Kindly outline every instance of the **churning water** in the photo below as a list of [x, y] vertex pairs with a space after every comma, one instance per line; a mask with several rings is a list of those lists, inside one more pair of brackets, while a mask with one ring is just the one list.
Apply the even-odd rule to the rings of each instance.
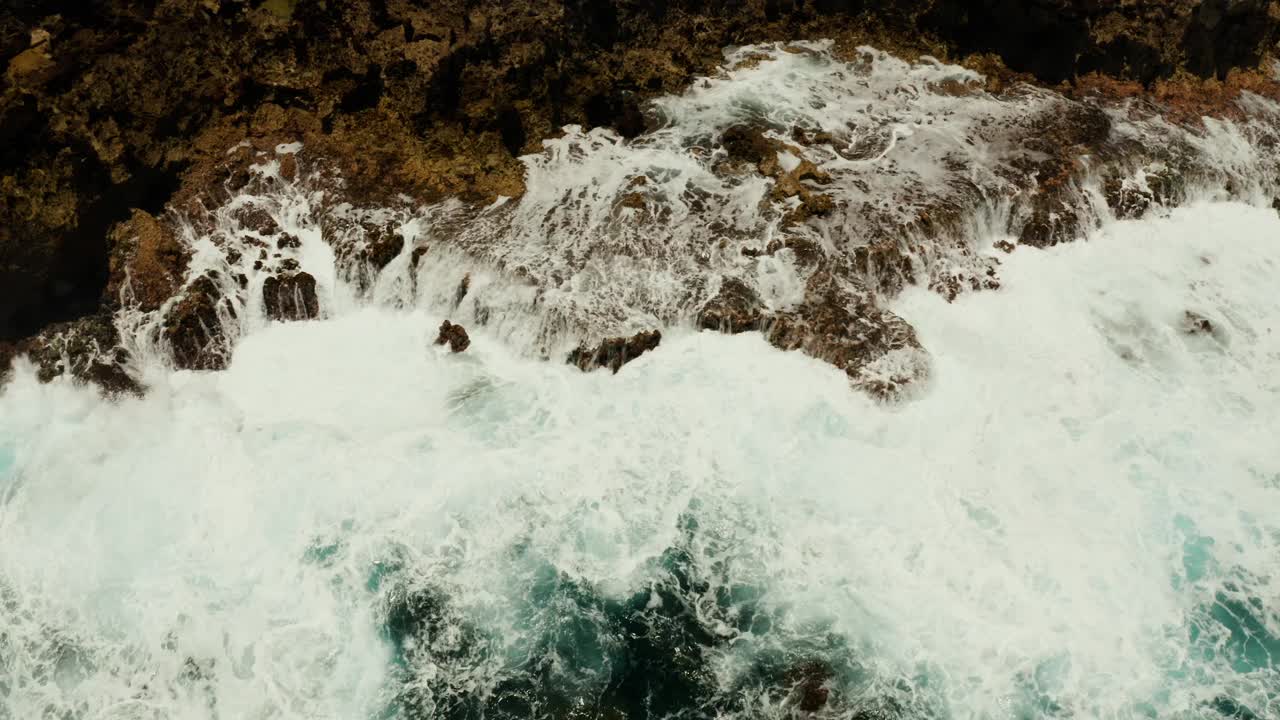
[[362, 303], [333, 272], [318, 274], [327, 303], [325, 320], [246, 327], [227, 372], [191, 374], [143, 361], [149, 395], [110, 401], [65, 381], [42, 386], [24, 361], [0, 395], [0, 718], [7, 720], [409, 720], [479, 718], [776, 718], [808, 715], [849, 719], [1266, 718], [1280, 715], [1280, 220], [1274, 210], [1227, 202], [1206, 202], [1137, 221], [1111, 222], [1087, 242], [1007, 256], [1000, 290], [960, 296], [953, 304], [922, 288], [905, 291], [890, 307], [915, 326], [934, 363], [929, 382], [907, 401], [886, 406], [852, 390], [844, 373], [801, 354], [776, 351], [756, 332], [732, 337], [673, 327], [660, 346], [612, 376], [527, 357], [496, 329], [472, 328], [473, 347], [459, 356], [433, 346], [439, 305]]
[[[774, 351], [758, 335], [679, 334], [614, 377], [512, 356], [480, 332], [467, 355], [451, 356], [429, 345], [437, 319], [423, 312], [361, 309], [325, 321], [271, 326], [242, 341], [227, 373], [165, 375], [146, 398], [111, 403], [65, 383], [42, 386], [23, 370], [0, 397], [0, 714], [10, 718], [350, 718], [518, 716], [576, 708], [612, 717], [683, 712], [771, 718], [797, 709], [800, 672], [819, 674], [832, 716], [925, 718], [1176, 717], [1270, 717], [1280, 709], [1280, 294], [1280, 221], [1271, 210], [1217, 203], [1110, 226], [1088, 243], [1011, 255], [1003, 289], [946, 302], [928, 291], [907, 292], [896, 305], [936, 356], [932, 384], [913, 402], [885, 407], [849, 390], [843, 374], [805, 356]], [[1187, 310], [1209, 321], [1212, 330], [1188, 333]]]

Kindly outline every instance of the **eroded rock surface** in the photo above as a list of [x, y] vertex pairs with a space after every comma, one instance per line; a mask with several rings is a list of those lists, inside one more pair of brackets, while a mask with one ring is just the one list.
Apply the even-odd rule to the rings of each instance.
[[437, 345], [447, 345], [452, 353], [463, 353], [470, 345], [470, 340], [465, 328], [446, 320], [440, 326], [435, 343]]
[[[1258, 65], [1275, 40], [1280, 4], [1261, 0], [975, 2], [904, 0], [875, 4], [747, 1], [735, 4], [511, 2], [237, 2], [233, 0], [127, 0], [116, 3], [32, 3], [0, 15], [0, 340], [15, 348], [59, 321], [138, 311], [158, 314], [161, 339], [178, 367], [213, 370], [225, 365], [254, 272], [295, 301], [286, 309], [263, 294], [269, 317], [315, 317], [319, 309], [304, 288], [300, 232], [284, 232], [278, 194], [321, 191], [316, 221], [337, 256], [342, 277], [364, 294], [402, 252], [416, 273], [429, 245], [404, 233], [412, 208], [456, 197], [465, 209], [432, 216], [444, 229], [433, 239], [513, 277], [503, 282], [567, 296], [599, 285], [572, 281], [593, 263], [650, 263], [685, 276], [669, 298], [645, 297], [642, 283], [551, 311], [537, 342], [568, 328], [587, 338], [614, 337], [629, 316], [657, 325], [688, 320], [732, 332], [767, 330], [773, 343], [828, 359], [869, 389], [911, 376], [881, 366], [917, 343], [874, 300], [914, 282], [946, 295], [999, 286], [997, 260], [965, 244], [976, 212], [1006, 202], [1010, 234], [1024, 246], [1045, 247], [1086, 236], [1098, 219], [1085, 210], [1081, 183], [1087, 172], [1101, 172], [1105, 202], [1121, 218], [1182, 201], [1187, 187], [1216, 176], [1171, 129], [1160, 142], [1141, 142], [1116, 122], [1205, 132], [1202, 115], [1243, 122], [1257, 113], [1251, 97], [1280, 98], [1274, 78]], [[716, 74], [725, 45], [834, 37], [830, 51], [800, 42], [783, 49], [821, 65], [836, 58], [856, 74], [886, 63], [858, 48], [864, 42], [911, 58], [926, 52], [983, 71], [986, 78], [960, 73], [870, 99], [865, 127], [748, 116], [708, 131], [691, 149], [725, 190], [765, 179], [756, 225], [716, 209], [725, 197], [701, 185], [676, 198], [659, 175], [633, 171], [605, 223], [566, 191], [556, 209], [516, 206], [541, 159], [526, 167], [516, 158], [563, 134], [602, 146], [586, 129], [610, 125], [622, 138], [639, 139], [667, 118], [646, 100], [683, 91], [695, 74]], [[724, 266], [724, 254], [755, 265], [790, 263], [804, 287], [804, 299], [775, 312], [706, 296], [707, 278], [755, 272]], [[209, 211], [248, 191], [258, 197], [233, 211], [242, 235], [215, 240], [224, 263], [195, 269], [166, 208], [210, 233]], [[914, 124], [916, 134], [950, 122], [950, 136], [995, 149], [995, 167], [976, 167], [974, 156], [940, 147], [930, 173], [910, 175], [923, 155], [902, 157], [894, 124]], [[484, 323], [514, 314], [481, 291], [461, 289], [453, 302]], [[987, 123], [974, 128], [900, 98], [945, 97]], [[581, 347], [577, 358], [634, 358], [629, 338], [614, 348]], [[335, 212], [339, 205], [396, 208], [397, 216]], [[1035, 84], [1062, 80], [1065, 95], [1043, 103]], [[774, 50], [738, 57], [734, 71], [769, 62]], [[836, 328], [869, 324], [873, 330], [835, 342]], [[709, 237], [680, 237], [679, 223], [698, 225]], [[524, 255], [499, 241], [531, 241]], [[1030, 106], [1037, 112], [1004, 114], [1003, 108]], [[503, 224], [528, 223], [527, 238]]]
[[264, 281], [263, 290], [263, 302], [266, 315], [273, 320], [286, 321], [309, 320], [320, 316], [320, 307], [316, 289], [316, 279], [308, 272], [297, 272], [289, 274], [271, 276]]
[[[1008, 67], [1053, 82], [1094, 71], [1150, 82], [1182, 69], [1203, 77], [1225, 77], [1231, 68], [1255, 66], [1276, 38], [1277, 4], [1268, 0], [1049, 1], [1030, 3], [899, 0], [881, 3], [806, 3], [759, 0], [722, 4], [683, 1], [655, 3], [537, 1], [487, 2], [391, 0], [318, 3], [179, 0], [90, 3], [58, 1], [9, 5], [0, 14], [0, 62], [4, 67], [0, 120], [0, 339], [31, 335], [46, 323], [96, 312], [108, 277], [108, 231], [136, 208], [158, 215], [184, 181], [201, 172], [246, 136], [268, 143], [301, 139], [326, 154], [358, 197], [521, 194], [523, 176], [516, 158], [568, 123], [612, 126], [631, 137], [645, 130], [644, 99], [683, 88], [692, 75], [712, 70], [724, 45], [825, 36], [891, 49], [956, 58], [971, 52], [995, 52]], [[296, 160], [281, 161], [281, 178], [292, 178]], [[823, 199], [803, 206], [809, 215], [826, 211]]]
[[661, 331], [653, 330], [638, 333], [629, 337], [608, 338], [591, 347], [581, 346], [570, 353], [567, 362], [584, 371], [589, 371], [601, 368], [607, 368], [616, 373], [625, 365], [648, 351], [656, 349], [662, 341]]
[[227, 320], [235, 318], [234, 306], [224, 298], [220, 277], [212, 271], [198, 277], [186, 287], [171, 306], [166, 309], [162, 322], [162, 336], [169, 348], [174, 365], [179, 369], [194, 370], [220, 370], [225, 368], [230, 358], [233, 339], [226, 332]]

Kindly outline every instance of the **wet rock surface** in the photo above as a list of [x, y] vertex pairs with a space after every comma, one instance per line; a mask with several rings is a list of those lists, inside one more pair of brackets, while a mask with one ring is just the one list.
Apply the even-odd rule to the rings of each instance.
[[129, 353], [122, 347], [112, 316], [103, 314], [51, 326], [38, 335], [18, 342], [0, 342], [0, 381], [4, 380], [11, 370], [11, 364], [18, 356], [26, 356], [36, 369], [36, 376], [42, 383], [66, 376], [80, 383], [91, 384], [107, 395], [142, 394], [143, 388], [128, 371]]
[[589, 371], [601, 368], [607, 368], [616, 373], [625, 365], [648, 351], [656, 349], [662, 341], [661, 331], [653, 330], [638, 333], [629, 337], [608, 338], [593, 346], [581, 346], [572, 351], [566, 361], [584, 371]]
[[115, 227], [108, 239], [110, 250], [110, 272], [106, 291], [106, 304], [116, 303], [122, 306], [134, 305], [143, 310], [156, 310], [181, 287], [189, 261], [189, 250], [178, 240], [172, 227], [146, 212], [138, 210], [134, 212], [130, 220]]
[[320, 316], [320, 308], [314, 276], [306, 272], [297, 272], [292, 274], [278, 275], [267, 278], [263, 286], [263, 299], [265, 314], [271, 319], [281, 321], [311, 320]]
[[[413, 2], [269, 3], [131, 0], [106, 4], [44, 3], [0, 12], [0, 192], [0, 340], [15, 348], [52, 324], [131, 308], [163, 315], [161, 333], [179, 368], [216, 369], [223, 363], [251, 273], [274, 272], [272, 296], [295, 298], [288, 309], [263, 295], [269, 317], [311, 318], [320, 312], [301, 272], [299, 236], [284, 232], [276, 208], [253, 201], [234, 211], [245, 238], [222, 245], [226, 276], [188, 279], [189, 252], [164, 209], [195, 221], [239, 192], [268, 195], [299, 184], [358, 208], [405, 206], [456, 197], [472, 209], [525, 192], [526, 168], [516, 159], [573, 124], [612, 127], [622, 138], [640, 138], [660, 121], [647, 99], [682, 91], [694, 75], [713, 72], [728, 44], [833, 37], [833, 55], [862, 69], [869, 60], [857, 47], [865, 42], [910, 57], [926, 52], [980, 69], [986, 79], [951, 77], [925, 89], [964, 102], [1017, 103], [1039, 91], [1033, 85], [1067, 80], [1064, 98], [1030, 119], [993, 123], [971, 137], [1003, 147], [999, 180], [978, 182], [958, 154], [934, 184], [902, 182], [887, 208], [839, 191], [867, 180], [847, 168], [878, 163], [899, 139], [884, 129], [786, 126], [749, 114], [705, 141], [725, 162], [717, 175], [768, 180], [762, 204], [779, 222], [769, 234], [732, 250], [748, 261], [794, 262], [806, 287], [804, 301], [779, 313], [756, 309], [745, 295], [690, 298], [698, 325], [730, 332], [765, 330], [774, 344], [824, 358], [859, 379], [884, 357], [917, 345], [866, 293], [890, 294], [919, 283], [953, 299], [961, 292], [998, 287], [997, 262], [962, 245], [975, 210], [1002, 201], [1012, 206], [1008, 230], [1023, 245], [1042, 248], [1081, 238], [1097, 226], [1080, 185], [1086, 171], [1103, 170], [1103, 197], [1116, 217], [1131, 217], [1184, 200], [1186, 186], [1213, 174], [1186, 159], [1194, 149], [1176, 142], [1146, 148], [1113, 128], [1116, 119], [1162, 118], [1179, 127], [1204, 129], [1203, 116], [1242, 120], [1251, 94], [1280, 98], [1275, 78], [1256, 68], [1275, 39], [1280, 5], [1262, 0], [1082, 3], [1059, 0], [1014, 7], [1008, 3], [901, 0], [877, 5], [749, 1], [728, 7], [691, 3]], [[338, 258], [342, 276], [366, 294], [409, 242], [401, 227], [378, 215], [344, 216], [326, 211], [321, 230]], [[616, 224], [634, 223], [652, 238], [636, 250], [662, 260], [677, 247], [651, 226], [696, 220], [714, 197], [682, 198], [694, 215], [675, 215], [653, 179], [638, 173], [613, 200]], [[559, 273], [511, 262], [491, 249], [492, 234], [477, 233], [455, 245], [543, 289], [564, 282]], [[650, 348], [632, 338], [615, 338], [574, 352], [573, 364], [616, 368]], [[833, 342], [838, 329], [856, 327], [854, 319], [884, 329]], [[811, 46], [791, 45], [785, 51], [825, 61]], [[721, 247], [752, 231], [725, 227]], [[657, 324], [688, 319], [645, 309]], [[704, 270], [715, 250], [693, 249]], [[415, 272], [426, 246], [416, 245], [409, 258]], [[923, 129], [941, 117], [909, 118]]]
[[198, 277], [184, 289], [173, 304], [166, 309], [161, 326], [162, 337], [167, 344], [175, 367], [186, 370], [224, 370], [230, 357], [233, 338], [228, 336], [226, 320], [234, 319], [234, 309], [223, 297], [220, 277], [212, 271]]
[[[1063, 0], [1027, 4], [946, 0], [898, 0], [882, 4], [751, 1], [729, 5], [697, 3], [564, 3], [536, 0], [509, 3], [389, 2], [283, 3], [130, 0], [112, 3], [47, 2], [7, 6], [0, 14], [4, 84], [0, 97], [0, 255], [0, 339], [34, 334], [46, 323], [98, 311], [108, 274], [107, 235], [136, 208], [157, 215], [167, 203], [191, 198], [178, 187], [220, 165], [223, 152], [248, 136], [270, 142], [303, 139], [340, 169], [352, 194], [366, 201], [406, 193], [417, 196], [521, 194], [519, 156], [568, 123], [612, 126], [631, 137], [645, 129], [643, 99], [681, 89], [694, 74], [711, 70], [725, 45], [821, 36], [955, 58], [970, 52], [995, 52], [1010, 69], [1053, 82], [1095, 71], [1147, 82], [1183, 69], [1201, 77], [1226, 77], [1230, 68], [1255, 66], [1276, 37], [1277, 7], [1267, 0], [1081, 3]], [[821, 195], [802, 204], [804, 217], [828, 211]], [[295, 175], [297, 160], [287, 156], [278, 165], [282, 180]]]
[[447, 345], [452, 353], [460, 353], [466, 350], [470, 345], [470, 339], [465, 329], [461, 326], [446, 320], [440, 326], [435, 343], [437, 345]]

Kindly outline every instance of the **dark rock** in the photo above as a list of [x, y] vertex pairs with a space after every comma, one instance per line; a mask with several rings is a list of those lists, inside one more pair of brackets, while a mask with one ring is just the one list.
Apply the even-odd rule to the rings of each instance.
[[310, 320], [319, 317], [320, 311], [315, 278], [307, 272], [297, 272], [289, 275], [278, 275], [267, 278], [263, 286], [263, 297], [265, 314], [273, 320], [284, 321]]
[[722, 133], [721, 142], [730, 159], [758, 164], [777, 154], [777, 142], [763, 135], [767, 129], [758, 125], [733, 125]]
[[[871, 295], [835, 278], [826, 272], [817, 272], [807, 282], [804, 302], [789, 311], [772, 315], [766, 323], [765, 334], [770, 343], [783, 350], [801, 350], [844, 371], [854, 385], [881, 399], [894, 399], [907, 387], [924, 379], [929, 372], [927, 356], [910, 325], [894, 314], [877, 306]], [[880, 368], [881, 361], [897, 351], [901, 360]]]
[[722, 282], [718, 294], [703, 307], [698, 316], [698, 324], [700, 328], [733, 334], [752, 331], [760, 329], [765, 316], [765, 309], [756, 292], [740, 280], [735, 278], [724, 278]]
[[412, 269], [416, 270], [423, 256], [428, 252], [429, 248], [424, 246], [414, 248], [411, 256], [410, 265]]
[[791, 696], [796, 707], [803, 712], [817, 712], [827, 705], [830, 695], [829, 683], [834, 675], [829, 663], [816, 659], [810, 659], [799, 662], [788, 670], [784, 680], [792, 687]]
[[256, 232], [263, 236], [271, 236], [279, 232], [279, 226], [269, 212], [260, 206], [250, 204], [240, 207], [235, 215], [242, 229]]
[[219, 309], [222, 293], [218, 277], [211, 271], [195, 279], [181, 293], [178, 301], [168, 308], [162, 323], [162, 335], [169, 346], [175, 366], [180, 369], [193, 370], [220, 370], [225, 368], [230, 356], [231, 344]]
[[623, 365], [658, 347], [661, 341], [661, 331], [654, 330], [640, 333], [629, 337], [618, 337], [605, 339], [593, 347], [581, 346], [570, 353], [566, 362], [584, 371], [589, 371], [599, 368], [608, 368], [616, 374]]
[[1184, 312], [1181, 324], [1182, 329], [1186, 334], [1195, 335], [1215, 335], [1215, 327], [1212, 321], [1208, 318], [1194, 311], [1188, 310]]
[[129, 355], [119, 344], [119, 337], [111, 314], [99, 314], [76, 321], [51, 326], [37, 336], [18, 342], [0, 342], [0, 384], [6, 380], [13, 360], [24, 355], [35, 365], [37, 377], [41, 382], [49, 382], [59, 377], [70, 376], [78, 382], [94, 385], [109, 397], [125, 394], [140, 395], [144, 389], [128, 371]]
[[1056, 197], [1044, 196], [1037, 199], [1031, 206], [1030, 215], [1025, 221], [1019, 234], [1019, 244], [1040, 248], [1051, 247], [1061, 243], [1074, 241], [1084, 233], [1075, 207], [1067, 202]]
[[471, 277], [469, 272], [462, 277], [456, 290], [453, 305], [455, 309], [459, 307], [469, 291], [471, 281]]
[[396, 257], [400, 254], [404, 246], [404, 239], [400, 234], [390, 227], [386, 227], [371, 231], [367, 239], [367, 248], [365, 254], [365, 258], [375, 269], [380, 270], [384, 268]]
[[459, 353], [464, 351], [470, 346], [470, 339], [465, 329], [460, 325], [454, 324], [447, 320], [445, 320], [440, 327], [438, 335], [435, 341], [435, 345], [448, 345], [452, 353]]
[[281, 235], [276, 244], [277, 248], [282, 250], [287, 249], [296, 249], [301, 247], [301, 240], [294, 235], [287, 233]]

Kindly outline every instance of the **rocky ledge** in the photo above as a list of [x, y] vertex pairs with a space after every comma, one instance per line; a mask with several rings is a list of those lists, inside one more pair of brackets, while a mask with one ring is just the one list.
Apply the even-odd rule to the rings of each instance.
[[[298, 265], [298, 239], [279, 230], [279, 206], [234, 200], [246, 192], [326, 182], [332, 204], [364, 208], [461, 200], [474, 218], [497, 197], [521, 198], [528, 169], [518, 159], [570, 125], [610, 127], [621, 138], [640, 138], [657, 119], [645, 101], [682, 91], [694, 76], [713, 73], [726, 46], [817, 37], [835, 38], [835, 55], [858, 64], [864, 42], [908, 58], [926, 53], [982, 71], [986, 79], [946, 81], [928, 90], [941, 95], [1015, 105], [1042, 87], [1054, 86], [1062, 99], [998, 129], [1015, 148], [985, 186], [963, 180], [968, 168], [952, 167], [945, 194], [907, 201], [908, 219], [853, 203], [830, 186], [867, 180], [824, 170], [823, 152], [857, 163], [885, 152], [876, 132], [855, 139], [819, 128], [781, 128], [754, 121], [721, 130], [714, 140], [718, 177], [765, 179], [772, 240], [720, 233], [746, 263], [762, 264], [783, 256], [798, 271], [804, 292], [785, 308], [772, 302], [746, 274], [716, 269], [684, 299], [682, 311], [651, 311], [655, 326], [690, 316], [700, 325], [735, 332], [760, 329], [771, 343], [830, 361], [876, 395], [888, 396], [925, 371], [911, 327], [880, 308], [880, 298], [907, 283], [924, 283], [947, 296], [997, 285], [998, 258], [936, 251], [963, 233], [964, 220], [994, 192], [1014, 207], [1008, 228], [1021, 244], [1040, 247], [1076, 238], [1092, 223], [1080, 202], [1081, 177], [1102, 167], [1105, 201], [1115, 215], [1132, 216], [1182, 199], [1186, 187], [1218, 171], [1199, 162], [1184, 135], [1169, 131], [1165, 147], [1149, 147], [1115, 127], [1117, 119], [1196, 131], [1204, 116], [1247, 122], [1249, 97], [1280, 98], [1268, 64], [1280, 24], [1280, 3], [1254, 0], [976, 2], [907, 0], [880, 3], [773, 0], [710, 4], [685, 0], [648, 4], [535, 0], [509, 2], [125, 0], [114, 3], [45, 2], [0, 11], [0, 345], [0, 367], [16, 354], [29, 354], [46, 380], [66, 372], [114, 391], [134, 390], [128, 348], [116, 328], [120, 315], [151, 314], [177, 368], [222, 368], [247, 307], [276, 319], [309, 319], [323, 313], [313, 277]], [[354, 285], [367, 290], [377, 274], [405, 253], [416, 270], [431, 243], [408, 240], [382, 217], [324, 212], [321, 229]], [[616, 219], [636, 225], [698, 221], [663, 208], [656, 179], [639, 174], [617, 198]], [[615, 368], [657, 342], [587, 327], [574, 364]], [[553, 287], [556, 272], [485, 249], [494, 231], [463, 233], [456, 247], [537, 288]], [[192, 277], [191, 222], [227, 222], [215, 213], [235, 213], [237, 233], [217, 246], [224, 262]], [[453, 300], [482, 324], [498, 312], [465, 276]], [[859, 241], [831, 243], [837, 225]], [[278, 150], [300, 142], [304, 155]]]

